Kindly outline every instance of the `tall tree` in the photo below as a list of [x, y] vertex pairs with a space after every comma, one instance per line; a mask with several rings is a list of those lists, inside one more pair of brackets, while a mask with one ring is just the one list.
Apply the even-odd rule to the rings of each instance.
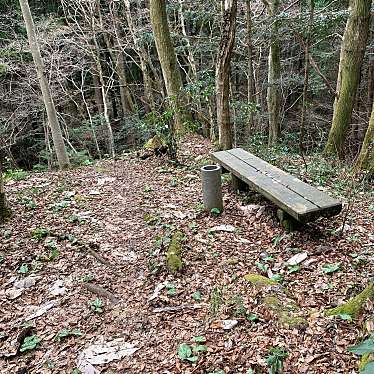
[[254, 69], [253, 65], [254, 54], [252, 38], [252, 31], [253, 25], [251, 4], [252, 0], [246, 0], [247, 10], [247, 37], [248, 59], [248, 64], [247, 69], [248, 79], [247, 86], [248, 103], [250, 106], [250, 112], [248, 120], [248, 129], [247, 134], [249, 134], [253, 128], [255, 123], [255, 117], [253, 109], [252, 110], [255, 100], [255, 84]]
[[2, 172], [2, 159], [1, 150], [0, 153], [0, 223], [3, 223], [10, 215], [10, 210], [7, 203], [5, 192], [3, 179]]
[[280, 134], [280, 102], [281, 98], [280, 93], [280, 78], [281, 70], [280, 57], [279, 32], [279, 21], [277, 18], [279, 14], [279, 10], [280, 0], [263, 0], [264, 3], [267, 9], [271, 24], [270, 31], [270, 44], [268, 62], [268, 78], [267, 101], [269, 121], [269, 144], [273, 144], [278, 141]]
[[367, 170], [371, 176], [374, 176], [374, 102], [373, 102], [371, 115], [366, 133], [359, 156], [357, 161], [356, 168], [363, 170]]
[[365, 52], [369, 30], [371, 14], [371, 8], [372, 0], [350, 0], [350, 14], [346, 26], [343, 38], [341, 49], [338, 80], [337, 83], [337, 94], [334, 105], [334, 111], [332, 124], [325, 150], [325, 154], [337, 154], [341, 157], [343, 154], [343, 147], [351, 120], [354, 105], [357, 91], [360, 82], [361, 68]]
[[225, 0], [224, 4], [223, 23], [221, 37], [216, 66], [216, 94], [217, 120], [219, 136], [219, 145], [220, 149], [230, 149], [233, 145], [233, 132], [230, 120], [229, 95], [230, 89], [230, 70], [232, 53], [235, 40], [236, 26], [237, 0]]
[[47, 114], [48, 120], [51, 130], [52, 137], [57, 158], [60, 169], [65, 169], [69, 167], [69, 158], [65, 146], [60, 125], [58, 119], [54, 103], [47, 78], [45, 74], [45, 67], [42, 59], [36, 34], [35, 26], [33, 20], [28, 2], [28, 0], [19, 0], [23, 17], [26, 27], [30, 48], [33, 58], [38, 77], [39, 83], [41, 88], [43, 99]]
[[184, 131], [184, 122], [190, 118], [190, 113], [185, 109], [186, 98], [182, 91], [182, 80], [180, 71], [178, 67], [177, 60], [169, 29], [166, 8], [166, 0], [150, 0], [150, 15], [152, 27], [158, 55], [168, 96], [170, 100], [175, 100], [176, 111], [175, 118], [176, 131], [180, 133]]

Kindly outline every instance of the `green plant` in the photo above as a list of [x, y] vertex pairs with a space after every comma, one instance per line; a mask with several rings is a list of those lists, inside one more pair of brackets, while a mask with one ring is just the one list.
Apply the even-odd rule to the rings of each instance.
[[90, 282], [94, 280], [95, 280], [95, 276], [91, 275], [85, 275], [83, 276], [79, 279], [83, 282]]
[[301, 269], [300, 265], [296, 264], [297, 265], [288, 265], [288, 274], [291, 274], [297, 272]]
[[211, 312], [212, 316], [216, 316], [218, 313], [220, 308], [223, 303], [223, 290], [221, 287], [215, 286], [212, 291], [210, 297], [210, 314]]
[[196, 291], [192, 294], [192, 298], [196, 301], [198, 302], [201, 301], [201, 293], [200, 291]]
[[[374, 354], [374, 331], [369, 338], [354, 346], [348, 348], [348, 351], [355, 354], [359, 356], [364, 356], [369, 357], [373, 352]], [[364, 366], [360, 372], [360, 374], [369, 374], [373, 373], [374, 365], [374, 361], [368, 361]]]
[[221, 210], [218, 208], [212, 208], [210, 212], [212, 215], [217, 216], [221, 214]]
[[191, 346], [185, 343], [183, 343], [179, 345], [178, 350], [178, 356], [180, 360], [185, 361], [185, 360], [189, 361], [193, 363], [197, 361], [198, 360], [198, 356], [193, 355], [192, 351]]
[[174, 285], [169, 283], [167, 285], [166, 283], [167, 294], [170, 296], [174, 296], [176, 293], [176, 289]]
[[269, 374], [281, 374], [283, 370], [283, 361], [288, 357], [288, 353], [282, 349], [278, 348], [279, 347], [275, 347], [270, 349], [270, 354], [266, 359], [266, 363], [270, 366], [269, 370]]
[[23, 352], [28, 350], [32, 350], [36, 348], [41, 341], [41, 337], [40, 339], [37, 335], [33, 335], [31, 336], [25, 337], [20, 347], [20, 352]]
[[18, 273], [23, 274], [27, 274], [29, 272], [29, 268], [27, 264], [22, 264], [19, 269], [18, 272]]
[[79, 329], [61, 329], [56, 335], [54, 339], [54, 340], [59, 341], [70, 336], [81, 336], [83, 335]]
[[173, 187], [177, 187], [178, 182], [176, 177], [172, 177], [170, 181], [170, 186]]
[[31, 237], [34, 239], [38, 240], [38, 241], [50, 235], [51, 232], [50, 229], [44, 228], [37, 228], [31, 232]]
[[91, 309], [96, 313], [100, 314], [103, 313], [103, 303], [101, 299], [100, 298], [96, 298], [95, 300], [90, 302]]
[[34, 200], [30, 198], [26, 197], [24, 197], [18, 202], [22, 205], [29, 209], [36, 209], [37, 207], [37, 206]]
[[331, 264], [326, 264], [321, 267], [321, 269], [324, 273], [329, 274], [333, 273], [339, 270], [340, 270], [340, 263], [335, 263]]
[[28, 172], [21, 169], [15, 169], [11, 170], [7, 170], [4, 174], [4, 179], [7, 180], [11, 180], [20, 181], [26, 179], [29, 175], [29, 173]]

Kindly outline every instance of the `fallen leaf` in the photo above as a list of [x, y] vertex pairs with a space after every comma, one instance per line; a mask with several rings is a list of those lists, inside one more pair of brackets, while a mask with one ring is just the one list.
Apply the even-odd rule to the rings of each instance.
[[218, 321], [214, 321], [210, 324], [210, 328], [214, 329], [218, 329], [229, 330], [236, 326], [238, 323], [238, 321], [236, 320], [216, 320]]
[[219, 225], [214, 227], [209, 230], [211, 232], [219, 232], [217, 231], [226, 232], [235, 232], [236, 228], [234, 226], [230, 225]]
[[105, 342], [103, 336], [98, 339], [102, 342], [94, 344], [83, 350], [79, 358], [79, 361], [86, 361], [92, 365], [99, 365], [108, 363], [113, 361], [122, 359], [124, 357], [129, 356], [135, 353], [139, 348], [135, 347], [138, 342], [132, 343], [127, 342], [122, 338], [118, 338], [111, 341]]
[[291, 257], [287, 262], [287, 264], [293, 266], [293, 265], [297, 265], [301, 263], [308, 257], [308, 253], [306, 252], [300, 252], [302, 253], [298, 253]]

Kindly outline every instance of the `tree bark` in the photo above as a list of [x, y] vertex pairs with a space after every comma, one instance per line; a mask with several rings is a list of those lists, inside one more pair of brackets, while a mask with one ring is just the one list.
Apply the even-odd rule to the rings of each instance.
[[270, 0], [266, 2], [268, 13], [271, 19], [270, 40], [270, 45], [268, 61], [268, 78], [267, 101], [269, 120], [269, 145], [274, 144], [277, 142], [280, 136], [280, 86], [280, 74], [281, 70], [280, 63], [280, 51], [278, 31], [279, 26], [279, 22], [276, 18], [279, 13], [279, 0]]
[[253, 105], [255, 105], [255, 82], [253, 62], [254, 54], [252, 38], [252, 19], [251, 0], [246, 0], [247, 8], [247, 37], [248, 59], [247, 73], [248, 75], [247, 90], [248, 104], [250, 107], [248, 122], [247, 135], [249, 135], [253, 129], [255, 125], [255, 115], [252, 109]]
[[300, 151], [303, 157], [305, 151], [304, 147], [305, 127], [306, 118], [307, 110], [308, 90], [309, 84], [309, 75], [310, 59], [309, 59], [311, 39], [313, 28], [314, 14], [314, 10], [315, 4], [314, 0], [310, 0], [309, 7], [309, 21], [306, 41], [305, 46], [304, 81], [303, 92], [302, 109], [300, 127], [300, 137], [299, 141]]
[[4, 184], [2, 174], [3, 170], [2, 169], [2, 160], [3, 162], [1, 155], [0, 156], [0, 224], [4, 222], [10, 216], [11, 212], [8, 206], [5, 193]]
[[32, 54], [39, 81], [50, 127], [55, 150], [60, 169], [65, 169], [69, 167], [69, 158], [65, 146], [54, 103], [47, 78], [45, 74], [45, 67], [41, 55], [37, 39], [35, 27], [29, 6], [28, 0], [19, 0], [20, 5], [26, 28], [31, 52]]
[[225, 0], [225, 6], [223, 14], [223, 27], [217, 59], [216, 72], [216, 93], [217, 119], [219, 138], [219, 147], [224, 150], [232, 148], [233, 142], [232, 126], [230, 119], [229, 97], [230, 87], [230, 69], [232, 53], [235, 40], [237, 5], [237, 0]]
[[180, 71], [177, 64], [177, 60], [169, 29], [166, 10], [166, 0], [150, 0], [150, 17], [158, 55], [169, 100], [175, 101], [175, 129], [177, 133], [182, 133], [185, 131], [184, 126], [184, 122], [188, 121], [191, 117], [190, 113], [184, 107], [186, 100], [182, 92], [182, 81]]
[[368, 171], [371, 176], [374, 176], [374, 102], [372, 105], [372, 110], [371, 115], [366, 133], [358, 159], [356, 164], [356, 168], [359, 169]]
[[370, 24], [372, 0], [351, 0], [350, 7], [350, 15], [347, 22], [343, 38], [341, 50], [338, 81], [337, 84], [337, 96], [335, 100], [332, 126], [330, 130], [328, 140], [325, 149], [325, 154], [338, 154], [341, 158], [343, 155], [343, 148], [344, 144], [351, 120], [356, 95], [359, 84], [361, 72], [361, 68], [365, 52]]

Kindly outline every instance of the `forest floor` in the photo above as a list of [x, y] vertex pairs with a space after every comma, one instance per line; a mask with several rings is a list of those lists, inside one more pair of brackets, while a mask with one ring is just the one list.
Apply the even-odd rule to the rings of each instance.
[[[373, 275], [373, 196], [368, 193], [356, 194], [343, 233], [339, 233], [346, 211], [332, 219], [321, 219], [296, 232], [287, 233], [278, 224], [273, 205], [255, 193], [235, 194], [226, 180], [223, 186], [225, 211], [219, 216], [203, 213], [201, 202], [199, 168], [209, 157], [210, 147], [207, 141], [196, 137], [181, 145], [179, 166], [160, 158], [140, 159], [132, 154], [120, 161], [101, 161], [93, 165], [64, 172], [34, 173], [23, 180], [7, 182], [6, 189], [14, 216], [0, 231], [0, 373], [7, 373], [252, 373], [267, 373], [271, 363], [284, 360], [284, 373], [358, 373], [358, 358], [346, 350], [373, 330], [373, 305], [366, 305], [361, 317], [355, 321], [324, 317], [324, 310], [348, 299], [362, 290]], [[174, 274], [167, 270], [165, 252], [170, 237], [176, 228], [184, 233], [182, 271]], [[248, 272], [272, 277], [280, 283], [262, 287], [256, 286], [244, 279]], [[298, 253], [305, 259], [298, 265], [290, 265], [286, 262]], [[273, 306], [280, 300], [281, 313]], [[98, 364], [91, 367], [87, 360]]]

